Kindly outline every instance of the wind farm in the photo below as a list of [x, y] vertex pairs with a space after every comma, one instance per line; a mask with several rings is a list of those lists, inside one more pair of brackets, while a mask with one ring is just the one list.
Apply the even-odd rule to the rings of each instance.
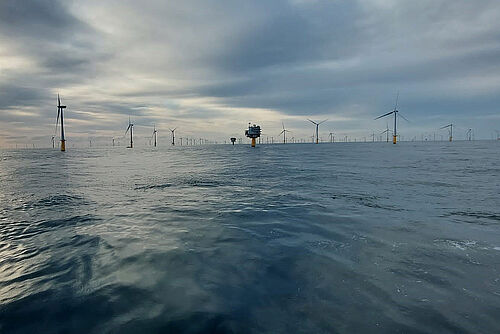
[[0, 334], [52, 333], [91, 334], [111, 333], [244, 334], [334, 333], [339, 334], [432, 333], [445, 334], [500, 333], [500, 183], [500, 57], [500, 1], [328, 1], [306, 0], [262, 1], [73, 1], [53, 0], [31, 1], [2, 0], [0, 8]]
[[[320, 134], [320, 125], [329, 120], [315, 121], [309, 118], [304, 118], [314, 125], [314, 133], [310, 138], [297, 136], [290, 137], [286, 135], [292, 132], [286, 128], [283, 121], [281, 122], [281, 131], [277, 135], [282, 137], [281, 143], [286, 144], [303, 144], [312, 143], [316, 144], [337, 143], [362, 143], [367, 142], [367, 136], [362, 134], [354, 135], [345, 135], [340, 136], [341, 140], [335, 142], [335, 132], [330, 132], [323, 134], [329, 138], [325, 141]], [[392, 143], [404, 142], [404, 137], [400, 135], [400, 131], [398, 125], [398, 118], [400, 117], [409, 122], [407, 118], [398, 111], [399, 93], [397, 93], [395, 105], [392, 111], [381, 115], [375, 118], [375, 120], [391, 116], [393, 117], [393, 129], [390, 129], [387, 122], [385, 130], [378, 132], [373, 131], [368, 137], [371, 138], [371, 142], [382, 142], [383, 135], [385, 135], [385, 142], [389, 143], [389, 137], [392, 136]], [[189, 146], [235, 144], [242, 144], [242, 139], [234, 137], [232, 141], [214, 139], [198, 138], [194, 135], [176, 138], [176, 133], [177, 127], [167, 129], [170, 131], [170, 146]], [[60, 145], [61, 151], [66, 151], [66, 137], [64, 111], [67, 107], [61, 104], [60, 96], [58, 96], [56, 127], [56, 133], [60, 127]], [[115, 147], [117, 142], [116, 138], [128, 137], [126, 148], [134, 148], [136, 139], [134, 135], [137, 124], [132, 122], [130, 117], [124, 135], [121, 136], [117, 134], [111, 137], [111, 147]], [[270, 145], [275, 144], [274, 137], [265, 136], [265, 140], [261, 140], [262, 131], [258, 135], [252, 131], [258, 131], [251, 126], [244, 133], [252, 143], [252, 138], [261, 145]], [[158, 147], [158, 128], [153, 122], [151, 135], [139, 138], [146, 138], [145, 145], [154, 147]], [[436, 142], [443, 140], [443, 135], [436, 136], [436, 132], [430, 129], [425, 133], [421, 133], [420, 137], [420, 141]], [[448, 141], [453, 142], [454, 123], [451, 123], [439, 128], [438, 130], [448, 130]], [[472, 141], [474, 137], [474, 128], [464, 128], [465, 134], [462, 140]], [[89, 138], [88, 143], [90, 148], [95, 147], [105, 147], [101, 140]], [[417, 142], [418, 136], [407, 136], [406, 142]], [[52, 148], [56, 148], [56, 135], [52, 135], [50, 141]], [[147, 127], [147, 124], [141, 123], [140, 127]], [[271, 123], [268, 127], [274, 127]]]
[[[417, 142], [419, 137], [421, 142], [434, 142], [443, 141], [443, 135], [436, 132], [436, 128], [427, 130], [418, 136], [409, 135], [405, 138], [399, 133], [398, 118], [400, 117], [409, 122], [407, 118], [398, 111], [399, 99], [398, 91], [393, 110], [373, 119], [376, 120], [391, 116], [393, 117], [393, 129], [391, 130], [386, 122], [386, 129], [380, 132], [372, 131], [369, 135], [371, 142], [382, 142], [383, 135], [385, 135], [385, 142], [389, 143], [389, 137], [392, 136], [392, 143], [403, 142]], [[321, 121], [315, 121], [309, 118], [303, 118], [314, 125], [314, 133], [308, 138], [303, 134], [289, 138], [287, 134], [292, 133], [285, 125], [281, 120], [281, 130], [277, 135], [282, 137], [282, 144], [303, 144], [312, 143], [316, 144], [337, 143], [366, 143], [367, 135], [361, 133], [348, 135], [344, 134], [340, 136], [341, 140], [335, 141], [335, 132], [330, 132], [323, 134], [330, 139], [324, 140], [320, 135], [319, 126], [328, 120], [328, 118]], [[191, 133], [191, 136], [179, 137], [177, 143], [175, 132], [178, 127], [168, 128], [171, 134], [170, 146], [189, 146], [235, 144], [242, 144], [242, 138], [231, 137], [230, 141], [217, 139], [195, 138], [197, 134]], [[52, 148], [56, 148], [56, 142], [57, 132], [60, 125], [60, 148], [63, 153], [66, 149], [65, 112], [66, 106], [61, 104], [61, 98], [57, 93], [57, 105], [56, 134], [51, 136], [50, 141]], [[262, 132], [259, 126], [251, 126], [243, 133], [249, 138], [253, 148], [257, 143], [257, 138], [260, 145], [275, 145], [274, 137], [265, 135], [265, 140], [261, 139]], [[116, 147], [116, 138], [128, 137], [128, 148], [134, 148], [134, 127], [139, 125], [132, 122], [130, 115], [125, 134], [121, 136], [117, 134], [111, 136], [111, 147]], [[153, 130], [149, 136], [141, 137], [146, 139], [145, 146], [158, 147], [158, 129], [155, 123], [148, 125], [143, 122], [138, 126], [145, 127], [152, 126]], [[466, 132], [462, 140], [469, 141], [475, 141], [475, 131], [472, 127], [460, 128]], [[453, 134], [455, 125], [451, 123], [437, 128], [437, 131], [448, 129], [448, 141], [452, 142], [454, 138]], [[89, 148], [109, 146], [97, 138], [88, 138]], [[499, 132], [495, 130], [491, 132], [496, 134], [495, 139], [500, 137]], [[272, 128], [276, 126], [275, 122], [266, 126]], [[32, 148], [35, 149], [35, 143], [31, 143]], [[25, 149], [29, 146], [26, 142]], [[39, 145], [41, 149], [45, 145]]]

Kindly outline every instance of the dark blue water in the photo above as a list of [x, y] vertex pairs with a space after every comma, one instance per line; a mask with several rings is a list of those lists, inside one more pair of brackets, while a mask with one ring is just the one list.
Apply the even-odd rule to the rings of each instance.
[[53, 150], [0, 150], [0, 333], [500, 333], [500, 143], [482, 141], [445, 143], [364, 143], [264, 145], [253, 149], [246, 145], [148, 148], [76, 149], [63, 153]]

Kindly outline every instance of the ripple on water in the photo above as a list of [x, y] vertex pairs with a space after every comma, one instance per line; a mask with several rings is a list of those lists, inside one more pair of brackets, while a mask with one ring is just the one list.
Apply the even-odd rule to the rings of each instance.
[[455, 211], [444, 214], [442, 217], [452, 217], [455, 221], [473, 224], [482, 225], [498, 225], [500, 222], [500, 215], [496, 213], [491, 212], [479, 211], [469, 211]]
[[[129, 150], [119, 149], [71, 150], [64, 155], [53, 150], [22, 150], [2, 161], [0, 183], [0, 332], [15, 333], [338, 333], [498, 333], [499, 282], [498, 277], [499, 215], [493, 195], [498, 194], [498, 144], [481, 151], [456, 143], [423, 145], [403, 143], [395, 146], [381, 144], [265, 145], [252, 149], [244, 145], [222, 145]], [[46, 173], [57, 169], [58, 178]], [[452, 160], [467, 155], [467, 161]]]

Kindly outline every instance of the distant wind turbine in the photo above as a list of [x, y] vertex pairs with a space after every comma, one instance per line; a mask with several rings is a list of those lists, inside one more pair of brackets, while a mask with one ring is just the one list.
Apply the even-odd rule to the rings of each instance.
[[283, 129], [280, 133], [279, 135], [283, 134], [283, 142], [285, 145], [286, 141], [286, 132], [290, 132], [289, 130], [285, 129], [284, 124], [282, 121], [282, 125]]
[[[318, 136], [319, 129], [318, 131], [319, 125], [328, 120], [329, 119], [326, 119], [320, 122], [316, 122], [310, 119], [308, 119], [311, 123], [315, 124], [316, 128], [316, 144], [320, 143], [319, 142], [319, 134]], [[313, 136], [314, 138], [314, 135]], [[314, 139], [313, 140], [314, 142]]]
[[131, 124], [130, 118], [129, 116], [129, 121], [127, 129], [125, 133], [125, 136], [129, 131], [130, 129], [130, 146], [126, 147], [129, 148], [133, 148], [133, 126], [134, 126], [132, 122]]
[[65, 143], [64, 124], [64, 119], [63, 110], [67, 107], [61, 104], [60, 98], [58, 93], [58, 111], [56, 123], [56, 131], [57, 133], [57, 128], [60, 118], [61, 124], [61, 151], [65, 152]]
[[329, 133], [330, 138], [330, 142], [333, 143], [335, 139], [334, 133], [332, 132]]
[[466, 140], [471, 141], [472, 135], [472, 130], [473, 129], [469, 128], [466, 133]]
[[172, 134], [172, 146], [176, 145], [175, 144], [175, 132], [176, 128], [172, 129], [170, 129], [170, 130]]
[[[395, 106], [393, 111], [389, 112], [374, 119], [378, 119], [394, 114], [394, 121], [393, 140], [393, 144], [396, 144], [397, 142], [397, 116], [399, 112], [397, 109], [398, 102], [399, 96], [399, 91], [397, 94]], [[408, 121], [404, 116], [400, 114], [399, 116], [400, 116], [407, 121]]]
[[154, 129], [152, 135], [153, 140], [154, 138], [154, 147], [157, 147], [157, 131], [155, 127], [155, 126], [154, 124]]
[[391, 132], [391, 131], [388, 127], [388, 122], [386, 125], [386, 130], [380, 133], [383, 134], [385, 133], [386, 135], [386, 142], [389, 142], [389, 132]]
[[386, 142], [389, 142], [389, 133], [392, 132], [390, 129], [387, 129], [382, 132], [380, 133], [383, 134], [385, 133], [386, 135]]
[[451, 123], [447, 125], [440, 128], [441, 129], [449, 128], [449, 141], [452, 142], [453, 136], [453, 124]]

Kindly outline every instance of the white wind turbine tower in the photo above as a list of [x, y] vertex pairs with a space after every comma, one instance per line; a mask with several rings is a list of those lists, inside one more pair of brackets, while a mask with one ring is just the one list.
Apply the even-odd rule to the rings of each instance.
[[280, 133], [279, 135], [283, 134], [283, 142], [285, 145], [286, 141], [286, 132], [290, 132], [289, 130], [285, 129], [284, 124], [282, 121], [282, 125], [283, 129]]

